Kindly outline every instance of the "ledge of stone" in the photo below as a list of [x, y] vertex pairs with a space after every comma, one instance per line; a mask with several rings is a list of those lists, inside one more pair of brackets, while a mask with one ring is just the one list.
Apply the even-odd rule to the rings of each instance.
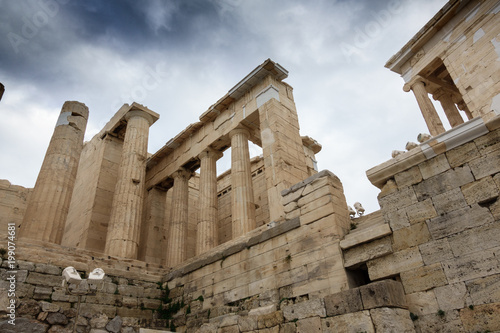
[[367, 176], [372, 184], [381, 189], [387, 181], [395, 175], [436, 156], [477, 138], [499, 127], [500, 125], [499, 114], [486, 122], [480, 117], [475, 118], [451, 129], [423, 143], [418, 147], [413, 149], [385, 162], [366, 171]]
[[175, 267], [163, 277], [163, 281], [166, 282], [194, 271], [202, 267], [215, 262], [243, 250], [244, 249], [258, 244], [296, 228], [300, 227], [300, 218], [298, 217], [292, 219], [279, 222], [270, 223], [255, 229], [245, 235], [242, 236], [220, 245], [201, 255], [189, 259], [180, 265]]
[[318, 178], [330, 176], [336, 178], [338, 177], [330, 171], [328, 170], [323, 170], [309, 177], [302, 181], [297, 183], [288, 189], [282, 190], [280, 195], [284, 196], [290, 193], [294, 192], [303, 187], [311, 183]]
[[364, 243], [383, 237], [392, 233], [389, 224], [378, 225], [372, 226], [358, 232], [354, 232], [346, 235], [344, 239], [340, 241], [340, 247], [344, 250], [355, 246]]

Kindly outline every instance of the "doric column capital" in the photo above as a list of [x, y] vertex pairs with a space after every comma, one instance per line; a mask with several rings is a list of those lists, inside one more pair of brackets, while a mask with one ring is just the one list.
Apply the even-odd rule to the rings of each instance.
[[426, 80], [420, 76], [417, 75], [408, 82], [403, 86], [403, 90], [406, 92], [410, 92], [409, 91], [414, 89], [415, 86], [425, 87], [426, 85]]
[[154, 122], [155, 120], [151, 115], [144, 111], [136, 109], [135, 109], [126, 113], [124, 117], [127, 121], [132, 118], [135, 117], [141, 117], [147, 120], [150, 127]]
[[174, 179], [181, 178], [188, 180], [192, 177], [194, 173], [186, 169], [181, 167], [181, 168], [173, 173], [172, 176]]
[[230, 131], [229, 134], [230, 139], [232, 139], [233, 136], [238, 134], [242, 134], [243, 135], [247, 137], [245, 138], [249, 138], [250, 136], [250, 131], [247, 129], [242, 127], [238, 127]]
[[214, 158], [217, 160], [223, 156], [223, 153], [210, 147], [208, 147], [202, 151], [198, 156], [198, 157], [200, 160], [204, 158]]

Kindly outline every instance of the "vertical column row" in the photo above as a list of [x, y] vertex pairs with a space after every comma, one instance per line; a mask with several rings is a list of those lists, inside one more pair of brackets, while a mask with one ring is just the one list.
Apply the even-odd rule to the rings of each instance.
[[419, 80], [412, 84], [411, 88], [416, 98], [421, 111], [430, 133], [432, 136], [436, 136], [446, 131], [445, 130], [437, 112], [432, 103], [425, 88], [425, 83]]
[[152, 117], [146, 112], [139, 110], [134, 110], [128, 112], [125, 116], [127, 123], [121, 159], [118, 171], [118, 179], [116, 184], [106, 242], [105, 253], [109, 255], [136, 259], [139, 241], [140, 220], [141, 222], [144, 192], [145, 168], [145, 164], [147, 156], [147, 150], [149, 127], [154, 121]]

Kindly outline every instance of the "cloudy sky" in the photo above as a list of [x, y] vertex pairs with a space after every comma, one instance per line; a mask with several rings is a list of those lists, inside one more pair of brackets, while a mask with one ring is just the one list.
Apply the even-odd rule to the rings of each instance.
[[[7, 87], [0, 106], [0, 178], [25, 187], [33, 187], [62, 104], [69, 99], [85, 103], [91, 111], [85, 140], [90, 140], [118, 109], [124, 103], [138, 102], [159, 113], [161, 118], [150, 129], [149, 152], [155, 152], [197, 118], [254, 68], [269, 57], [289, 71], [288, 83], [293, 86], [302, 134], [311, 136], [324, 147], [317, 157], [319, 169], [328, 169], [337, 175], [343, 183], [348, 205], [360, 201], [369, 213], [379, 208], [376, 197], [379, 191], [366, 178], [366, 170], [389, 159], [392, 149], [404, 150], [407, 141], [415, 141], [418, 133], [427, 131], [413, 95], [402, 91], [403, 79], [382, 66], [447, 2], [443, 0], [398, 1], [268, 0], [191, 0], [187, 1], [133, 0], [0, 0], [0, 81]], [[219, 164], [220, 170], [229, 164], [223, 160]]]

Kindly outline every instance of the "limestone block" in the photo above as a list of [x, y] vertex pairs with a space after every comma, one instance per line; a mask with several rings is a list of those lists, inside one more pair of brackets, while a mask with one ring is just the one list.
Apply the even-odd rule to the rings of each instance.
[[316, 332], [320, 332], [322, 327], [321, 323], [321, 319], [318, 317], [310, 317], [312, 318], [307, 318], [300, 320], [296, 322], [297, 326], [297, 333], [305, 333]]
[[153, 314], [152, 310], [143, 310], [139, 309], [120, 307], [116, 307], [116, 312], [117, 316], [124, 317], [131, 317], [141, 319], [151, 320], [153, 316]]
[[238, 326], [240, 331], [243, 332], [247, 332], [257, 330], [258, 327], [257, 318], [256, 316], [252, 316], [248, 315], [250, 316], [239, 316], [238, 321]]
[[402, 272], [400, 276], [404, 286], [405, 291], [407, 294], [419, 291], [423, 291], [447, 284], [447, 280], [440, 262], [432, 265], [420, 267], [413, 270]]
[[363, 309], [363, 305], [360, 293], [358, 288], [345, 290], [334, 294], [332, 294], [324, 297], [324, 301], [326, 310], [326, 314], [330, 317], [360, 311]]
[[283, 315], [282, 311], [278, 311], [268, 314], [261, 315], [257, 317], [257, 321], [258, 327], [259, 329], [268, 328], [280, 325], [283, 321]]
[[442, 286], [434, 289], [435, 294], [439, 305], [439, 309], [445, 310], [452, 310], [464, 308], [466, 300], [467, 292], [466, 288], [465, 283], [456, 283]]
[[61, 275], [62, 272], [60, 267], [54, 266], [54, 265], [39, 263], [38, 262], [35, 266], [35, 272], [54, 275]]
[[480, 203], [493, 200], [499, 196], [499, 189], [493, 181], [492, 177], [488, 176], [477, 181], [464, 185], [461, 189], [464, 196], [466, 200], [469, 205], [476, 203]]
[[500, 275], [496, 274], [488, 277], [476, 279], [465, 283], [468, 293], [473, 304], [480, 304], [493, 303], [500, 299]]
[[458, 311], [455, 310], [445, 311], [444, 316], [440, 316], [435, 313], [420, 316], [420, 314], [418, 319], [414, 321], [415, 328], [417, 329], [417, 332], [442, 332], [459, 333], [464, 332], [463, 325], [458, 314]]
[[427, 179], [441, 173], [451, 168], [446, 157], [443, 153], [433, 158], [418, 165], [423, 179]]
[[437, 240], [428, 242], [419, 246], [420, 252], [422, 256], [424, 263], [428, 265], [450, 259], [454, 257], [450, 246], [447, 238], [443, 238]]
[[362, 230], [361, 231], [353, 232], [345, 236], [345, 237], [341, 242], [340, 240], [340, 245], [342, 249], [347, 249], [357, 245], [371, 241], [375, 239], [383, 237], [388, 235], [392, 233], [392, 232], [388, 224], [384, 224], [380, 225], [376, 225]]
[[469, 163], [470, 168], [475, 178], [478, 179], [500, 172], [500, 150], [498, 150], [471, 161]]
[[382, 238], [350, 248], [344, 251], [344, 267], [351, 267], [357, 264], [371, 260], [380, 257], [387, 255], [393, 252], [391, 238], [386, 236]]
[[144, 291], [144, 287], [139, 286], [127, 285], [119, 285], [118, 287], [118, 291], [120, 295], [134, 297], [140, 297], [143, 295]]
[[100, 314], [98, 313], [103, 313], [110, 318], [114, 318], [116, 314], [117, 310], [117, 308], [113, 306], [108, 305], [90, 304], [82, 303], [80, 307], [80, 316], [82, 316], [86, 318], [91, 318], [95, 315]]
[[500, 247], [477, 252], [452, 259], [443, 261], [443, 267], [449, 283], [454, 283], [471, 280], [500, 273], [500, 266], [497, 258], [500, 253]]
[[428, 198], [457, 188], [463, 185], [474, 181], [474, 177], [468, 165], [464, 165], [463, 167], [458, 167], [425, 180], [414, 186], [415, 193], [419, 201], [422, 201]]
[[50, 299], [53, 289], [52, 287], [46, 287], [38, 285], [39, 286], [35, 286], [33, 298], [36, 299]]
[[480, 156], [479, 152], [474, 142], [468, 142], [445, 153], [451, 168], [454, 168], [462, 165]]
[[417, 268], [423, 265], [423, 261], [417, 246], [412, 248], [407, 249], [381, 257], [367, 262], [368, 272], [371, 280], [376, 280], [388, 277], [410, 270]]
[[485, 155], [496, 150], [499, 150], [500, 146], [500, 132], [498, 129], [493, 131], [474, 140], [474, 142], [478, 149], [481, 155]]
[[406, 213], [408, 217], [410, 224], [418, 223], [437, 216], [437, 213], [430, 198], [423, 201], [418, 202], [405, 208]]
[[296, 333], [296, 323], [292, 323], [294, 322], [290, 323], [285, 323], [281, 325], [279, 333]]
[[381, 189], [381, 191], [378, 195], [377, 197], [379, 200], [384, 197], [397, 191], [398, 190], [398, 186], [394, 180], [392, 179], [388, 179]]
[[384, 307], [370, 310], [370, 313], [376, 332], [414, 333], [415, 331], [413, 324], [410, 318], [409, 311], [407, 310], [396, 308], [388, 308]]
[[365, 310], [367, 311], [362, 311], [340, 315], [333, 317], [329, 317], [322, 320], [322, 332], [329, 333], [335, 333], [339, 332], [354, 333], [362, 332], [371, 333], [375, 333], [371, 318], [369, 311]]
[[427, 314], [435, 314], [440, 308], [437, 301], [435, 296], [434, 291], [430, 290], [431, 291], [418, 292], [406, 295], [407, 305], [410, 312], [420, 316]]
[[287, 213], [288, 213], [298, 208], [297, 202], [293, 201], [284, 206], [284, 212]]
[[403, 172], [398, 173], [394, 176], [397, 186], [400, 187], [408, 186], [416, 184], [422, 181], [422, 175], [418, 166], [415, 166]]
[[499, 244], [500, 236], [500, 226], [497, 222], [470, 229], [451, 236], [448, 239], [453, 254], [457, 257], [479, 251], [495, 247]]
[[60, 310], [60, 306], [54, 303], [47, 302], [43, 301], [42, 300], [39, 304], [43, 312], [57, 312]]
[[298, 319], [302, 319], [317, 316], [321, 317], [325, 317], [326, 315], [325, 305], [323, 299], [315, 299], [307, 301], [301, 302], [292, 305], [286, 306], [282, 308], [283, 315], [286, 321], [292, 321]]
[[459, 209], [467, 208], [468, 205], [466, 201], [460, 188], [456, 188], [441, 194], [436, 195], [432, 198], [432, 202], [438, 215], [446, 214]]
[[286, 195], [283, 195], [282, 200], [282, 204], [285, 205], [298, 200], [302, 195], [304, 189], [303, 187], [298, 189], [297, 190], [288, 192]]
[[35, 272], [30, 272], [27, 277], [26, 282], [30, 284], [48, 286], [53, 287], [57, 287], [61, 286], [62, 282], [62, 276], [58, 276], [43, 274]]
[[486, 304], [474, 306], [473, 310], [467, 308], [460, 310], [460, 318], [462, 322], [465, 329], [469, 332], [476, 332], [497, 331], [500, 327], [500, 316], [498, 315], [500, 312], [500, 303], [492, 303], [490, 304]]
[[21, 318], [16, 318], [15, 327], [16, 331], [12, 330], [13, 325], [6, 320], [0, 321], [0, 331], [5, 332], [22, 332], [41, 333], [46, 333], [50, 326], [49, 324], [41, 323], [35, 319]]
[[390, 211], [384, 211], [383, 215], [384, 219], [385, 222], [388, 223], [393, 231], [396, 230], [406, 227], [410, 226], [410, 223], [404, 208], [403, 209]]
[[394, 251], [397, 251], [425, 243], [430, 240], [430, 234], [427, 227], [426, 223], [420, 222], [409, 227], [400, 229], [393, 232], [393, 247]]
[[407, 308], [403, 287], [400, 282], [392, 280], [383, 280], [359, 287], [361, 297], [364, 309], [367, 310], [380, 307], [394, 307]]
[[394, 211], [409, 206], [417, 202], [417, 197], [415, 192], [412, 186], [405, 186], [407, 187], [400, 188], [396, 191], [390, 194], [383, 197], [379, 197], [379, 202], [381, 209], [385, 214], [385, 212]]
[[493, 222], [494, 220], [489, 210], [478, 205], [472, 205], [471, 207], [458, 210], [434, 218], [427, 222], [429, 230], [433, 239], [438, 239], [449, 236], [474, 227]]

